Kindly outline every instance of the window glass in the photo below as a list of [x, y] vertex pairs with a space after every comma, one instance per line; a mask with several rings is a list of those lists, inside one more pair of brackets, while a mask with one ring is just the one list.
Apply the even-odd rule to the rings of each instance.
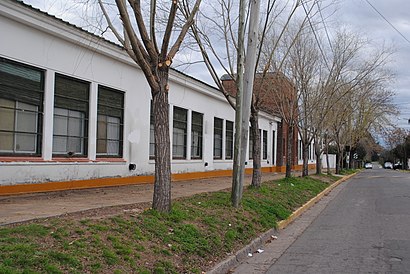
[[253, 136], [251, 130], [251, 128], [249, 128], [249, 159], [253, 159]]
[[153, 108], [153, 104], [151, 99], [150, 114], [150, 134], [149, 151], [149, 156], [152, 160], [155, 156], [155, 144], [154, 127], [154, 121]]
[[233, 130], [234, 124], [234, 123], [230, 121], [226, 121], [226, 138], [225, 155], [225, 159], [232, 159], [233, 157], [233, 136], [234, 128]]
[[263, 144], [263, 159], [266, 160], [267, 158], [267, 149], [268, 145], [267, 143], [268, 139], [267, 135], [268, 135], [266, 130], [263, 130], [262, 142]]
[[223, 120], [215, 117], [214, 120], [214, 159], [222, 159], [222, 149], [223, 135], [222, 137], [223, 129]]
[[191, 158], [197, 159], [201, 159], [202, 157], [202, 148], [203, 128], [203, 114], [199, 113], [193, 111], [192, 114], [191, 136]]
[[26, 154], [33, 155], [40, 155], [41, 151], [42, 118], [43, 96], [43, 71], [39, 69], [5, 59], [0, 57], [0, 154], [9, 154], [22, 155]]
[[124, 98], [124, 94], [120, 91], [109, 88], [103, 86], [99, 86], [98, 94], [97, 123], [97, 156], [111, 156], [118, 157], [122, 156], [122, 140], [123, 118]]
[[86, 155], [87, 141], [87, 130], [89, 87], [89, 83], [76, 79], [60, 75], [56, 75], [55, 80], [55, 94], [54, 117], [53, 140], [53, 154], [62, 155], [70, 155], [68, 156], [78, 155], [82, 156]]
[[187, 124], [187, 110], [182, 108], [176, 107], [174, 107], [173, 124], [173, 151], [172, 149], [173, 158], [179, 159], [180, 158], [186, 158], [186, 146]]
[[272, 165], [275, 165], [275, 146], [276, 140], [275, 142], [276, 136], [276, 132], [274, 131], [272, 131], [272, 157], [271, 155], [272, 159]]

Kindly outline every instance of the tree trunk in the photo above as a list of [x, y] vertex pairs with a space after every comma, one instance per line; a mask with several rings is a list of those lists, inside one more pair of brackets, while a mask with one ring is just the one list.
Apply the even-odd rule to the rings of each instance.
[[347, 160], [346, 152], [347, 151], [343, 150], [341, 152], [341, 168], [344, 169], [348, 169], [348, 164], [346, 160]]
[[327, 133], [325, 137], [326, 152], [326, 156], [327, 170], [327, 174], [330, 175], [331, 175], [330, 167], [329, 154], [329, 146]]
[[[315, 147], [316, 165], [316, 174], [319, 175], [322, 173], [322, 167], [321, 150], [320, 145], [317, 139], [316, 139], [315, 143]], [[320, 140], [320, 144], [322, 141], [323, 140]]]
[[234, 153], [232, 185], [231, 198], [232, 204], [235, 208], [239, 207], [243, 193], [243, 185], [246, 153], [242, 149], [242, 145], [243, 127], [242, 123], [243, 113], [243, 77], [245, 57], [245, 12], [246, 8], [245, 1], [240, 1], [239, 7], [238, 38], [237, 61], [237, 74], [236, 78], [237, 94], [236, 99], [235, 122], [235, 130]]
[[[242, 103], [241, 109], [242, 115], [241, 120], [242, 124], [241, 141], [241, 150], [245, 152], [248, 138], [251, 102], [252, 98], [254, 78], [257, 55], [258, 31], [260, 4], [260, 0], [254, 0], [250, 1], [250, 12], [246, 53], [245, 62], [241, 64], [243, 58], [239, 58], [239, 56], [243, 53], [244, 43], [244, 32], [246, 16], [245, 13], [247, 1], [240, 0], [239, 26], [240, 25], [238, 36], [238, 44], [242, 44], [238, 48], [238, 75], [242, 72], [239, 68], [244, 69], [245, 67], [243, 79], [243, 91], [241, 103]], [[232, 204], [234, 207], [238, 207], [242, 199], [243, 189], [243, 181], [245, 170], [245, 161], [246, 153], [240, 154], [239, 171], [235, 167], [239, 165], [234, 163], [234, 172], [240, 173], [240, 176], [234, 174], [231, 197]]]
[[354, 155], [356, 151], [355, 151], [356, 149], [352, 147], [351, 148], [349, 154], [349, 168], [352, 169], [356, 168], [355, 166], [355, 162]]
[[302, 152], [303, 162], [302, 173], [302, 177], [305, 177], [309, 175], [308, 172], [308, 164], [309, 158], [308, 160], [309, 154], [309, 146], [306, 142], [302, 142]]
[[251, 124], [251, 132], [253, 140], [253, 168], [252, 181], [251, 185], [254, 187], [260, 187], [261, 185], [261, 138], [259, 129], [258, 116], [258, 111], [253, 108], [252, 108], [250, 120]]
[[340, 174], [341, 172], [342, 158], [343, 160], [342, 153], [343, 152], [340, 152], [339, 148], [336, 155], [336, 174]]
[[286, 178], [290, 178], [292, 176], [291, 172], [292, 172], [293, 157], [292, 156], [293, 138], [293, 132], [294, 126], [289, 124], [287, 132], [286, 152]]
[[161, 212], [169, 212], [171, 209], [171, 173], [170, 150], [169, 118], [168, 89], [168, 70], [163, 71], [159, 71], [158, 74], [160, 78], [160, 91], [152, 91], [153, 99], [154, 128], [155, 148], [155, 174], [154, 191], [152, 208]]

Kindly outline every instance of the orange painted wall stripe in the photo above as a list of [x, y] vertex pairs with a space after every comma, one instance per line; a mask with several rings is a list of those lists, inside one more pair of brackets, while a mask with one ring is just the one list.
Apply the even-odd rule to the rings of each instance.
[[[103, 178], [82, 180], [78, 180], [58, 182], [23, 184], [0, 186], [0, 196], [18, 194], [44, 192], [91, 188], [106, 187], [130, 185], [147, 184], [152, 184], [154, 181], [154, 175], [148, 176], [137, 176], [123, 177]], [[180, 181], [198, 179], [203, 179], [217, 177], [225, 177], [232, 176], [232, 170], [216, 170], [214, 171], [183, 173], [172, 174], [172, 181]], [[274, 166], [272, 167], [262, 167], [261, 169], [263, 173], [278, 172], [283, 174], [286, 170], [286, 166], [278, 167]], [[252, 174], [252, 168], [245, 168], [245, 174]], [[293, 170], [301, 170], [301, 166], [294, 166]], [[316, 165], [309, 165], [309, 168], [314, 168]]]

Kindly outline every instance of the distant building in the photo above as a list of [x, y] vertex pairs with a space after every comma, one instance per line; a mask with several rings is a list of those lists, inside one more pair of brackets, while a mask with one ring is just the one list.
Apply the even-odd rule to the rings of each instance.
[[[289, 119], [283, 119], [278, 124], [276, 132], [273, 132], [273, 140], [276, 144], [275, 157], [275, 163], [278, 171], [285, 171], [286, 159], [286, 149], [288, 140], [287, 133], [289, 129], [289, 124], [285, 121], [291, 121], [290, 117], [293, 117], [296, 124], [298, 116], [297, 103], [293, 107], [293, 116], [291, 115], [292, 107], [289, 102], [295, 101], [296, 93], [295, 87], [289, 79], [283, 74], [279, 72], [270, 72], [264, 76], [260, 73], [256, 75], [254, 83], [254, 90], [260, 103], [259, 105], [261, 110], [270, 114], [281, 117], [285, 116]], [[292, 164], [294, 169], [301, 169], [300, 165], [303, 163], [301, 145], [299, 136], [296, 125], [293, 134], [292, 157]], [[231, 95], [236, 96], [237, 88], [234, 80], [228, 75], [223, 75], [221, 79], [224, 87]], [[314, 147], [312, 143], [309, 148], [309, 164], [314, 164]], [[264, 138], [262, 134], [260, 138]]]

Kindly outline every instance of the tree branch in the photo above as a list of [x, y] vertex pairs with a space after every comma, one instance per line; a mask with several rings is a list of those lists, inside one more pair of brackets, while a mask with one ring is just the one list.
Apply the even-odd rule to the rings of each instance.
[[125, 30], [127, 34], [134, 53], [135, 55], [135, 59], [142, 70], [152, 90], [159, 90], [159, 86], [158, 82], [152, 72], [149, 60], [147, 60], [147, 52], [143, 51], [143, 47], [141, 43], [136, 35], [131, 23], [126, 7], [124, 0], [116, 0], [116, 2], [123, 24]]

